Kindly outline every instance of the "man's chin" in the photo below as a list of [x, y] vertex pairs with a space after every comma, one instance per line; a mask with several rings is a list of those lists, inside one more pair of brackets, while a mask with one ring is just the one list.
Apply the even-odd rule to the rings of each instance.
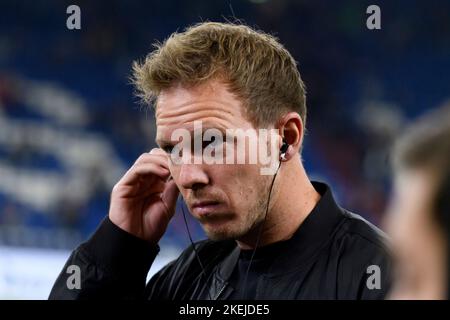
[[204, 228], [204, 230], [206, 234], [209, 239], [215, 241], [234, 240], [238, 239], [243, 236], [246, 232], [241, 232], [234, 230], [227, 230], [223, 229], [219, 230], [219, 229]]
[[238, 240], [249, 235], [253, 230], [254, 232], [259, 225], [259, 222], [250, 227], [244, 227], [236, 223], [230, 221], [220, 223], [202, 223], [202, 227], [206, 234], [209, 239], [215, 241], [234, 240]]
[[207, 235], [208, 239], [215, 241], [220, 241], [229, 240], [233, 239], [232, 235], [231, 235], [227, 232], [206, 231], [205, 231], [206, 235]]

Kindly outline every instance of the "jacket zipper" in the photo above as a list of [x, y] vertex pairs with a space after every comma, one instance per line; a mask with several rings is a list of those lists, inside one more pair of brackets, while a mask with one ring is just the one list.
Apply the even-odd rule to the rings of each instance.
[[217, 300], [218, 298], [222, 293], [226, 287], [226, 285], [227, 287], [226, 282], [218, 292], [216, 295], [213, 300]]

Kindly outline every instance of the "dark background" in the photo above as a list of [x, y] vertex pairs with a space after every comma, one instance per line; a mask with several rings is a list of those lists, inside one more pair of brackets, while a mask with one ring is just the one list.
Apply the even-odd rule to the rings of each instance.
[[[300, 0], [234, 1], [23, 1], [1, 0], [0, 5], [0, 245], [9, 246], [71, 249], [88, 237], [107, 213], [111, 188], [138, 156], [154, 147], [154, 121], [152, 112], [139, 105], [129, 81], [132, 61], [145, 57], [155, 40], [162, 41], [173, 32], [200, 21], [239, 20], [277, 36], [298, 61], [300, 72], [307, 86], [308, 130], [303, 155], [305, 166], [311, 178], [328, 182], [336, 193], [340, 204], [379, 225], [389, 197], [390, 177], [388, 162], [390, 144], [410, 120], [446, 101], [450, 90], [450, 1], [304, 1]], [[182, 217], [177, 213], [163, 242], [179, 249], [187, 245], [188, 239]], [[368, 30], [366, 9], [372, 3], [381, 7], [382, 30]], [[66, 9], [71, 3], [81, 7], [81, 30], [68, 30]], [[195, 240], [204, 236], [194, 221], [190, 221]]]

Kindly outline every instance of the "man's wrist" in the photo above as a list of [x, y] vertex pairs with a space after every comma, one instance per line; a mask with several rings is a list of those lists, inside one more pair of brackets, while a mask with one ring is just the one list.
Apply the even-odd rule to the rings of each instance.
[[112, 272], [125, 272], [129, 271], [138, 274], [147, 274], [151, 265], [159, 251], [159, 246], [150, 244], [150, 243], [131, 234], [123, 230], [113, 223], [107, 215], [98, 228], [88, 241], [83, 244], [82, 248], [93, 261], [96, 264]]

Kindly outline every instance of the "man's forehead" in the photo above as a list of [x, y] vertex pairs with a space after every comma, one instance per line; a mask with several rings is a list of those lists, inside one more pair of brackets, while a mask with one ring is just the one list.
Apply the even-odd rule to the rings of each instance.
[[[209, 80], [209, 81], [196, 85], [183, 85], [178, 83], [168, 88], [162, 90], [158, 95], [156, 102], [157, 116], [159, 111], [162, 111], [171, 106], [177, 107], [181, 104], [203, 100], [210, 100], [214, 99], [219, 101], [222, 100], [227, 101], [234, 100], [239, 103], [238, 98], [230, 91], [225, 83], [218, 80]], [[160, 110], [159, 106], [164, 106], [165, 108]]]
[[203, 131], [210, 128], [215, 128], [224, 131], [229, 128], [247, 128], [251, 125], [243, 114], [241, 101], [227, 92], [223, 93], [217, 92], [221, 90], [212, 91], [215, 94], [207, 94], [198, 91], [198, 87], [192, 90], [182, 87], [178, 87], [165, 91], [158, 99], [156, 114], [157, 142], [163, 140], [168, 142], [173, 131], [181, 128], [193, 133], [195, 127], [195, 123], [201, 123]]

